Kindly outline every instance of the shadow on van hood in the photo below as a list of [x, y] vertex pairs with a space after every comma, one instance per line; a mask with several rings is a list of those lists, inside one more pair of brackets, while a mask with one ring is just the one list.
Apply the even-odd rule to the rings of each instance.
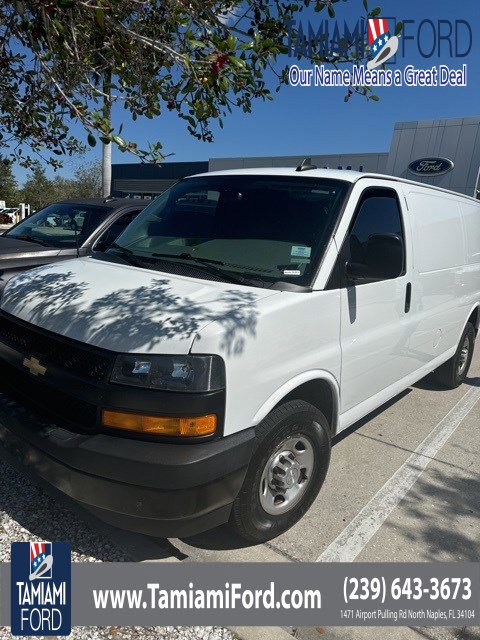
[[239, 353], [246, 339], [255, 337], [257, 318], [257, 301], [278, 292], [204, 280], [174, 276], [130, 266], [106, 263], [85, 258], [55, 264], [28, 271], [12, 279], [6, 286], [1, 303], [2, 310], [23, 320], [55, 333], [96, 346], [119, 352], [187, 354], [193, 341], [202, 328], [215, 320], [221, 326], [223, 333], [221, 341], [222, 349], [229, 353]]

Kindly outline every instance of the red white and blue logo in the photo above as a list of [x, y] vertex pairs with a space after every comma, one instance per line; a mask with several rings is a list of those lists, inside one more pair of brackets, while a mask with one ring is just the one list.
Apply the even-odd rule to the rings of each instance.
[[11, 634], [17, 636], [34, 636], [69, 635], [71, 631], [71, 552], [69, 543], [55, 542], [18, 542], [11, 545]]
[[368, 24], [368, 41], [371, 49], [372, 59], [367, 63], [367, 67], [370, 71], [383, 64], [397, 53], [399, 42], [398, 37], [390, 35], [387, 19], [369, 19]]
[[30, 543], [30, 573], [29, 577], [30, 581], [42, 578], [45, 579], [52, 577], [52, 568], [53, 562], [52, 547], [51, 543], [45, 542], [39, 543]]

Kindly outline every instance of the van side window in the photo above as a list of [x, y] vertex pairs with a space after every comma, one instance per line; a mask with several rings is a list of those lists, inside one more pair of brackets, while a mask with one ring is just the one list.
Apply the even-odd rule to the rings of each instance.
[[405, 247], [404, 235], [401, 214], [396, 194], [390, 190], [380, 189], [371, 189], [365, 194], [360, 202], [359, 209], [347, 242], [346, 252], [350, 261], [355, 263], [366, 264], [367, 245], [370, 238], [379, 234], [395, 235], [401, 238]]

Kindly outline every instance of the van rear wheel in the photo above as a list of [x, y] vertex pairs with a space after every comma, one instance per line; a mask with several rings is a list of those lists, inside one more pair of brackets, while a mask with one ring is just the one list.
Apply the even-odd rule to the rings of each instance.
[[236, 532], [249, 541], [259, 543], [274, 538], [294, 525], [307, 511], [321, 488], [329, 466], [331, 446], [327, 421], [323, 413], [307, 402], [294, 400], [286, 403], [273, 410], [256, 429], [256, 446], [242, 488], [233, 505], [231, 523]]
[[434, 373], [434, 377], [439, 384], [444, 388], [449, 389], [454, 389], [461, 385], [465, 380], [469, 370], [473, 356], [475, 341], [475, 331], [474, 327], [471, 323], [467, 323], [454, 356], [440, 367]]

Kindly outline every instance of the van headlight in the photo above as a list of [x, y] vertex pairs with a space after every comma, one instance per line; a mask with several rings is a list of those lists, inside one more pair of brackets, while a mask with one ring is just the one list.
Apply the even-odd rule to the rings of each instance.
[[198, 355], [178, 356], [160, 355], [146, 356], [133, 354], [117, 356], [110, 380], [114, 383], [151, 389], [187, 392], [203, 392], [220, 390], [225, 388], [225, 368], [223, 359], [217, 355]]

